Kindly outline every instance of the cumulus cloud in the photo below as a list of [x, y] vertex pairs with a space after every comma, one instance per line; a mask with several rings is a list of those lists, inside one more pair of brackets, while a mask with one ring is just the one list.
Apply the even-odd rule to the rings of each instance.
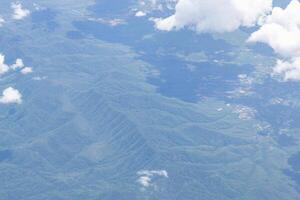
[[144, 187], [149, 187], [151, 184], [151, 178], [147, 176], [142, 176], [136, 181]]
[[148, 15], [146, 13], [142, 11], [137, 11], [139, 12], [136, 12], [135, 16], [138, 17], [142, 17]]
[[253, 33], [252, 34], [249, 39], [250, 42], [260, 42], [265, 43], [269, 45], [279, 54], [286, 57], [295, 56], [300, 56], [300, 4], [298, 0], [292, 0], [285, 10], [284, 9], [277, 7], [274, 8], [271, 15], [266, 18], [264, 23], [259, 30]]
[[22, 102], [22, 97], [21, 93], [17, 90], [11, 87], [10, 87], [6, 89], [2, 92], [2, 96], [0, 98], [0, 103], [6, 104], [10, 104], [14, 103], [17, 104], [21, 104]]
[[175, 29], [180, 29], [184, 27], [189, 27], [194, 29], [199, 32], [228, 32], [233, 31], [237, 29], [241, 26], [251, 27], [257, 24], [261, 17], [265, 15], [272, 10], [272, 0], [212, 0], [208, 1], [204, 0], [179, 0], [176, 6], [175, 14], [163, 19], [156, 19], [156, 27], [161, 30], [169, 31]]
[[9, 67], [6, 63], [5, 65], [5, 56], [1, 54], [0, 55], [0, 75], [2, 75], [8, 72], [9, 71]]
[[275, 74], [279, 74], [283, 75], [284, 80], [286, 81], [290, 80], [295, 81], [300, 80], [300, 57], [292, 58], [292, 59], [293, 60], [289, 61], [278, 60], [276, 65], [274, 68], [274, 72]]
[[18, 20], [20, 20], [26, 17], [30, 14], [30, 11], [26, 9], [24, 9], [20, 3], [13, 3], [12, 2], [11, 7], [13, 10], [13, 19]]
[[16, 60], [15, 64], [11, 65], [11, 69], [16, 70], [17, 69], [25, 67], [24, 66], [23, 60], [19, 58], [17, 59]]
[[282, 74], [285, 80], [300, 80], [300, 66], [299, 68], [300, 60], [300, 2], [297, 0], [292, 0], [286, 8], [284, 9], [277, 7], [273, 8], [272, 13], [266, 17], [261, 27], [256, 32], [252, 33], [248, 41], [251, 42], [259, 42], [264, 43], [272, 47], [275, 52], [280, 56], [281, 56], [283, 60], [278, 60], [276, 65], [274, 69], [274, 73]]
[[[5, 56], [2, 54], [0, 54], [0, 75], [3, 75], [8, 72], [13, 70], [14, 71], [20, 69], [20, 71], [23, 75], [24, 74], [32, 73], [33, 71], [31, 67], [25, 67], [23, 60], [18, 58], [14, 64], [10, 65], [10, 66], [5, 63]], [[2, 96], [0, 96], [0, 103], [3, 104], [10, 104], [14, 103], [17, 104], [21, 104], [22, 102], [22, 96], [20, 92], [18, 90], [11, 87], [9, 87], [2, 91]]]
[[5, 56], [2, 54], [0, 54], [0, 75], [2, 75], [12, 70], [14, 71], [19, 70], [20, 70], [20, 73], [25, 75], [33, 72], [33, 71], [32, 67], [25, 67], [23, 60], [19, 58], [17, 59], [16, 60], [14, 64], [10, 65], [10, 66], [5, 63]]

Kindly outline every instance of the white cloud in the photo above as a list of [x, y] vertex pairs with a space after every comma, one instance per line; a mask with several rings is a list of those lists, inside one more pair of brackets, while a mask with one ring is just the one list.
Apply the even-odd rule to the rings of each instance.
[[251, 42], [260, 42], [265, 43], [269, 45], [273, 48], [275, 52], [285, 57], [293, 56], [295, 55], [299, 55], [300, 51], [300, 30], [297, 28], [290, 29], [290, 30], [283, 26], [279, 24], [275, 23], [269, 23], [271, 24], [266, 24], [264, 25], [257, 31], [252, 34], [248, 41]]
[[1, 16], [0, 18], [0, 27], [2, 27], [5, 22], [5, 21]]
[[11, 69], [15, 70], [21, 68], [25, 67], [24, 66], [23, 60], [18, 58], [18, 60], [17, 58], [15, 63], [16, 64], [14, 64], [10, 66], [11, 68]]
[[21, 93], [17, 90], [11, 87], [10, 87], [6, 89], [2, 92], [2, 96], [0, 98], [0, 103], [7, 104], [15, 103], [17, 104], [21, 104], [22, 102], [22, 97]]
[[142, 17], [148, 15], [146, 13], [142, 11], [137, 11], [139, 12], [136, 12], [135, 16], [138, 17]]
[[165, 11], [174, 9], [175, 5], [177, 1], [178, 0], [139, 0], [138, 5], [138, 9], [141, 9], [150, 13], [151, 12], [156, 11], [163, 12]]
[[149, 187], [151, 184], [151, 178], [147, 176], [142, 176], [136, 181], [139, 183], [144, 187]]
[[279, 54], [285, 57], [295, 56], [296, 55], [300, 55], [300, 4], [298, 0], [292, 0], [285, 10], [284, 9], [277, 7], [274, 8], [271, 15], [266, 18], [264, 23], [259, 30], [253, 33], [252, 34], [249, 39], [250, 42], [260, 42], [265, 43], [269, 45]]
[[[21, 69], [20, 73], [21, 72], [23, 74], [27, 74], [33, 72], [32, 68], [30, 67], [25, 67], [24, 69], [24, 64], [22, 59], [16, 59], [16, 62], [10, 66], [8, 66], [5, 62], [5, 56], [2, 54], [0, 54], [0, 75], [2, 75], [10, 71], [10, 70], [14, 70]], [[18, 90], [11, 87], [9, 87], [2, 91], [2, 96], [0, 96], [0, 103], [5, 104], [13, 104], [11, 103], [20, 104], [22, 103], [22, 96], [20, 92]]]
[[284, 9], [277, 7], [273, 8], [272, 12], [273, 13], [266, 17], [262, 25], [259, 30], [251, 34], [250, 38], [247, 40], [250, 42], [259, 42], [267, 44], [274, 49], [274, 50], [279, 56], [283, 57], [284, 61], [279, 59], [274, 69], [274, 74], [279, 74], [283, 76], [284, 80], [300, 80], [300, 66], [299, 68], [300, 60], [300, 4], [298, 0], [292, 0], [288, 6]]
[[12, 19], [19, 20], [20, 20], [26, 17], [30, 14], [30, 11], [26, 9], [24, 9], [20, 3], [12, 3], [11, 6], [12, 10], [13, 8], [13, 12], [14, 12], [12, 17], [14, 18]]
[[126, 24], [126, 21], [123, 19], [116, 18], [114, 19], [95, 18], [88, 18], [88, 20], [97, 22], [111, 26], [116, 26]]
[[2, 75], [10, 71], [11, 70], [19, 70], [20, 68], [20, 73], [21, 73], [25, 75], [33, 72], [33, 71], [32, 67], [25, 67], [23, 60], [19, 58], [17, 59], [16, 59], [15, 63], [9, 66], [5, 63], [5, 56], [2, 54], [0, 54], [0, 75]]
[[175, 14], [171, 16], [164, 19], [160, 19], [156, 20], [156, 27], [161, 30], [169, 31], [175, 29], [180, 29], [184, 27], [189, 27], [194, 29], [199, 32], [228, 32], [233, 31], [237, 29], [241, 26], [249, 27], [257, 24], [261, 17], [267, 14], [272, 8], [272, 0], [209, 0], [211, 1], [203, 0], [179, 0], [176, 6]]
[[30, 67], [26, 67], [22, 69], [21, 72], [21, 73], [25, 75], [33, 72], [32, 68]]
[[291, 61], [286, 61], [278, 60], [276, 65], [274, 68], [274, 73], [277, 74], [283, 75], [285, 81], [291, 80], [293, 81], [300, 80], [300, 57], [295, 57], [294, 59], [293, 57]]
[[153, 185], [152, 182], [153, 177], [161, 177], [168, 178], [168, 174], [166, 170], [140, 170], [142, 171], [138, 171], [137, 174], [139, 177], [137, 181], [140, 184], [144, 187], [148, 187]]
[[33, 80], [38, 81], [44, 80], [48, 78], [45, 76], [36, 76], [32, 78]]
[[244, 120], [250, 120], [254, 118], [257, 111], [254, 109], [246, 106], [240, 105], [236, 105], [233, 112], [237, 114], [238, 114], [239, 119]]
[[166, 170], [141, 170], [140, 172], [139, 170], [137, 174], [139, 175], [154, 176], [154, 175], [166, 177], [167, 179], [168, 175], [168, 174]]
[[5, 56], [1, 54], [0, 55], [0, 75], [2, 75], [8, 72], [9, 71], [9, 67], [6, 63], [5, 65]]

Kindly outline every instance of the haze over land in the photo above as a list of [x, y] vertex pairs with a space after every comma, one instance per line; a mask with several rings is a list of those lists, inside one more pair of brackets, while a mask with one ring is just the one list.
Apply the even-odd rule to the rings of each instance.
[[242, 0], [212, 0], [208, 2], [201, 0], [63, 0], [33, 0], [21, 1], [1, 0], [0, 5], [0, 90], [0, 200], [83, 200], [152, 200], [156, 199], [171, 200], [292, 200], [300, 200], [300, 149], [299, 140], [300, 104], [299, 85], [300, 77], [299, 58], [300, 4], [298, 0]]

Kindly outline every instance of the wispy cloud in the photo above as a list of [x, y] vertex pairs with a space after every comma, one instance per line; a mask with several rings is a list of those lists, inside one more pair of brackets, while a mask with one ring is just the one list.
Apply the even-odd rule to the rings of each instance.
[[93, 21], [98, 22], [102, 24], [104, 24], [114, 27], [112, 26], [116, 26], [126, 24], [126, 21], [123, 19], [116, 18], [114, 19], [95, 18], [88, 18], [89, 21]]
[[155, 177], [162, 177], [167, 178], [169, 177], [167, 171], [165, 170], [140, 170], [142, 171], [138, 171], [137, 174], [140, 177], [137, 180], [137, 181], [142, 187], [146, 188], [153, 185], [152, 180]]
[[33, 72], [33, 69], [30, 67], [26, 67], [22, 69], [21, 72], [21, 73], [25, 75]]
[[0, 27], [2, 27], [5, 22], [5, 19], [0, 16]]
[[39, 81], [47, 79], [47, 76], [36, 76], [32, 78], [33, 80], [38, 81]]

